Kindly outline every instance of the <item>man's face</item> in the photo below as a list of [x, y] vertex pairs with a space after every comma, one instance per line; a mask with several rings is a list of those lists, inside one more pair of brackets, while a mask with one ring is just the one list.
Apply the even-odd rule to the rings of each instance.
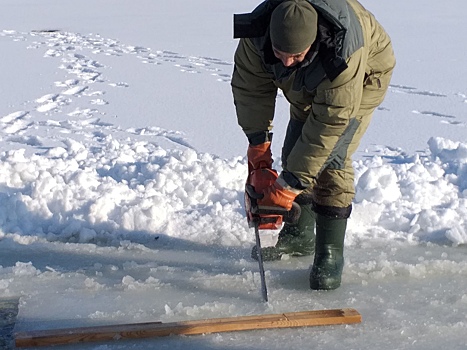
[[279, 59], [282, 62], [285, 67], [292, 67], [300, 63], [304, 60], [306, 55], [310, 49], [311, 45], [304, 51], [296, 54], [286, 53], [273, 48], [273, 50], [275, 57]]

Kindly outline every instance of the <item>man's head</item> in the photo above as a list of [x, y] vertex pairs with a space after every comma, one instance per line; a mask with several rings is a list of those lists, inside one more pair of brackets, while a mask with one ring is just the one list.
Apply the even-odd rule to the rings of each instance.
[[318, 25], [318, 17], [317, 13], [311, 4], [305, 0], [286, 0], [276, 7], [271, 15], [270, 28], [270, 35], [275, 55], [283, 62], [285, 66], [292, 66], [302, 61], [316, 38]]

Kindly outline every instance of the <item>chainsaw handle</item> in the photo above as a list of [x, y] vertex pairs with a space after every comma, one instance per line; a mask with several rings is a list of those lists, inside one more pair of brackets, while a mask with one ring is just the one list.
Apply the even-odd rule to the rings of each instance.
[[263, 198], [264, 194], [256, 192], [254, 188], [251, 184], [245, 184], [245, 191], [251, 202], [251, 209], [252, 214], [259, 215], [275, 215], [283, 217], [283, 221], [288, 223], [293, 224], [297, 223], [299, 218], [301, 214], [301, 209], [297, 202], [292, 202], [292, 208], [287, 211], [284, 207], [266, 208], [262, 208], [257, 205], [257, 200]]
[[252, 212], [257, 215], [261, 216], [262, 215], [274, 215], [281, 216], [283, 221], [290, 224], [296, 224], [300, 217], [301, 213], [301, 209], [298, 203], [294, 202], [293, 201], [291, 210], [287, 210], [282, 207], [272, 207], [264, 208], [258, 207], [252, 208]]
[[256, 199], [254, 200], [261, 199], [264, 197], [264, 194], [260, 193], [257, 193], [254, 188], [251, 184], [246, 184], [245, 186], [245, 190], [247, 194], [251, 199]]

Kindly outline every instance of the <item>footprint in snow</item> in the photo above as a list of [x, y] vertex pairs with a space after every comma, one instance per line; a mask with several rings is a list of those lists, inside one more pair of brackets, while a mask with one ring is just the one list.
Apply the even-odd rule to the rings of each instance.
[[[106, 67], [91, 55], [119, 56], [126, 55], [134, 55], [143, 63], [150, 63], [156, 66], [169, 63], [184, 73], [207, 73], [221, 82], [229, 82], [231, 77], [224, 69], [232, 66], [232, 63], [209, 57], [187, 56], [170, 50], [152, 50], [146, 47], [125, 45], [117, 40], [106, 38], [93, 34], [85, 35], [55, 30], [24, 33], [13, 30], [2, 30], [0, 36], [9, 38], [14, 41], [29, 41], [28, 48], [37, 50], [44, 49], [44, 58], [58, 60], [58, 69], [63, 70], [68, 78], [53, 83], [63, 91], [45, 94], [35, 99], [35, 104], [33, 111], [44, 114], [61, 112], [64, 106], [72, 106], [74, 98], [81, 97], [89, 98], [89, 104], [98, 108], [110, 103], [98, 96], [105, 95], [105, 91], [93, 90], [94, 83], [100, 83], [107, 82], [109, 86], [126, 88], [130, 85], [125, 82], [110, 82], [103, 76], [103, 71]], [[95, 113], [105, 114], [94, 108], [80, 108], [68, 113], [68, 115], [79, 118], [76, 124], [69, 121], [50, 121], [46, 123], [42, 121], [30, 122], [33, 116], [31, 111], [20, 111], [12, 113], [0, 118], [0, 125], [5, 133], [14, 134], [19, 137], [9, 140], [33, 146], [41, 143], [37, 140], [27, 135], [19, 135], [31, 127], [58, 128], [65, 130], [81, 130], [87, 125], [103, 125], [101, 121], [96, 121]], [[181, 145], [187, 145], [181, 136], [164, 133], [158, 135]], [[84, 122], [89, 119], [89, 123]]]
[[418, 90], [417, 88], [401, 85], [390, 85], [390, 87], [389, 87], [392, 92], [399, 93], [411, 94], [428, 96], [437, 97], [447, 97], [447, 95], [442, 94], [424, 90]]
[[124, 82], [119, 82], [117, 83], [109, 83], [110, 86], [117, 87], [129, 87], [129, 84]]
[[18, 120], [20, 120], [27, 116], [30, 113], [26, 111], [18, 111], [9, 114], [1, 118], [0, 117], [0, 122], [8, 124]]
[[[439, 98], [443, 99], [444, 103], [450, 103], [450, 99], [453, 97], [445, 94], [432, 92], [433, 91], [420, 90], [414, 87], [402, 85], [393, 85], [391, 84], [389, 88], [390, 92], [398, 93], [414, 95], [418, 95], [422, 97], [435, 98]], [[458, 125], [467, 125], [465, 122], [459, 121], [457, 116], [451, 115], [434, 111], [412, 110], [412, 113], [417, 114], [441, 118], [441, 123], [445, 124]], [[466, 94], [458, 93], [453, 96], [458, 96], [466, 102]], [[437, 103], [440, 109], [443, 108], [441, 104]]]
[[11, 142], [28, 145], [28, 146], [39, 147], [43, 146], [43, 143], [39, 137], [35, 136], [14, 136], [7, 139], [10, 143]]
[[54, 82], [55, 86], [60, 87], [70, 87], [75, 86], [79, 84], [79, 80], [74, 79], [70, 79], [62, 82], [60, 81]]
[[411, 113], [418, 114], [429, 116], [443, 118], [440, 122], [444, 124], [457, 125], [465, 126], [466, 124], [462, 122], [457, 120], [452, 120], [454, 119], [458, 119], [454, 116], [440, 113], [428, 111], [417, 111], [415, 110]]
[[9, 114], [1, 118], [0, 117], [0, 122], [4, 124], [2, 131], [8, 134], [18, 134], [27, 129], [32, 124], [29, 120], [30, 116], [29, 112], [23, 111], [18, 111]]
[[76, 86], [71, 88], [70, 88], [60, 93], [64, 95], [69, 95], [76, 96], [81, 94], [88, 89], [88, 86]]
[[44, 113], [55, 111], [59, 111], [61, 107], [67, 105], [71, 103], [71, 99], [64, 97], [59, 94], [46, 94], [39, 98], [34, 101], [40, 104], [36, 109], [37, 112]]

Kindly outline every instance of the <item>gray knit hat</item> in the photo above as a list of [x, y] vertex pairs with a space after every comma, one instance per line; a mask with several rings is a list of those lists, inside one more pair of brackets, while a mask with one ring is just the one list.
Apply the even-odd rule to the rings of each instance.
[[278, 50], [287, 53], [294, 54], [303, 52], [315, 41], [317, 33], [318, 21], [318, 16], [316, 11], [308, 1], [304, 0], [286, 0], [276, 7], [271, 15], [270, 28], [270, 35], [273, 47]]

